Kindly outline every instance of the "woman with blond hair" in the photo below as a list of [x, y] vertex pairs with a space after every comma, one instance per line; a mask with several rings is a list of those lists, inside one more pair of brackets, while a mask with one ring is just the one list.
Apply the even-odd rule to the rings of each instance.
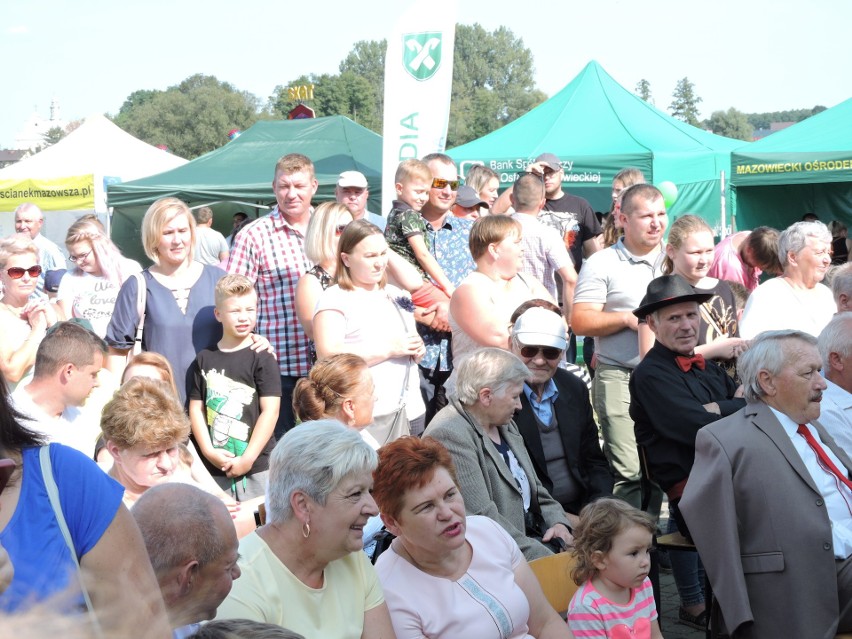
[[[117, 377], [121, 377], [129, 351], [134, 347], [138, 327], [142, 326], [141, 350], [159, 352], [166, 356], [174, 371], [181, 402], [186, 403], [189, 370], [199, 351], [214, 347], [222, 335], [222, 327], [214, 316], [214, 291], [216, 282], [226, 273], [219, 268], [193, 261], [196, 222], [187, 205], [177, 198], [164, 198], [152, 203], [142, 220], [142, 242], [146, 254], [155, 264], [141, 272], [146, 291], [140, 296], [144, 302], [141, 315], [138, 306], [140, 301], [137, 277], [130, 278], [121, 287], [105, 338], [110, 348], [107, 366]], [[268, 341], [255, 335], [253, 349], [268, 348]]]
[[65, 241], [72, 267], [61, 281], [57, 295], [57, 303], [67, 318], [80, 318], [88, 320], [97, 335], [104, 338], [120, 288], [129, 277], [141, 270], [141, 266], [135, 261], [123, 257], [117, 246], [108, 238], [102, 225], [94, 218], [87, 216], [77, 220], [68, 230]]
[[[313, 213], [306, 232], [304, 248], [306, 257], [315, 265], [298, 280], [295, 299], [296, 313], [306, 335], [312, 340], [313, 336], [313, 314], [322, 292], [334, 283], [337, 270], [337, 249], [339, 238], [348, 224], [353, 221], [352, 215], [344, 205], [334, 202], [326, 202], [318, 206]], [[316, 359], [315, 347], [311, 340], [312, 357]]]
[[39, 250], [28, 236], [19, 234], [0, 240], [0, 283], [2, 287], [2, 297], [0, 301], [0, 371], [4, 375], [10, 391], [14, 390], [21, 381], [29, 378], [34, 364], [38, 347], [48, 328], [58, 321], [56, 307], [46, 299], [31, 300], [30, 296], [35, 291], [42, 269], [39, 264]]
[[663, 274], [679, 274], [699, 293], [709, 293], [713, 295], [710, 300], [699, 305], [700, 317], [698, 344], [695, 351], [707, 358], [717, 360], [733, 375], [736, 358], [748, 347], [748, 343], [739, 337], [736, 299], [728, 282], [708, 275], [714, 256], [714, 237], [709, 225], [700, 217], [690, 214], [681, 216], [671, 225], [662, 268]]

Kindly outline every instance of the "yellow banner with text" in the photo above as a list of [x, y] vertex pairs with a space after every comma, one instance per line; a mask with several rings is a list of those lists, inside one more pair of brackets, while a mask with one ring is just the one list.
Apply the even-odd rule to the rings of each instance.
[[80, 210], [93, 209], [95, 204], [94, 181], [94, 175], [89, 175], [42, 179], [26, 179], [0, 180], [0, 212], [14, 211], [17, 206], [26, 201], [34, 204], [44, 211]]

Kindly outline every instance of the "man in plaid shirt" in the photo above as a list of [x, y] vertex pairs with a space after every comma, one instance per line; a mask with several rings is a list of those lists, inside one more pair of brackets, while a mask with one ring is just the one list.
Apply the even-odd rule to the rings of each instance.
[[294, 153], [283, 156], [276, 165], [273, 186], [277, 204], [270, 213], [243, 229], [235, 238], [228, 266], [228, 272], [244, 275], [253, 282], [258, 293], [257, 332], [268, 339], [277, 354], [281, 375], [282, 395], [281, 408], [275, 432], [276, 440], [296, 424], [292, 408], [292, 394], [296, 381], [307, 374], [311, 366], [308, 340], [301, 327], [295, 312], [295, 291], [298, 280], [311, 266], [303, 251], [304, 238], [311, 214], [311, 200], [318, 187], [313, 164], [306, 156]]

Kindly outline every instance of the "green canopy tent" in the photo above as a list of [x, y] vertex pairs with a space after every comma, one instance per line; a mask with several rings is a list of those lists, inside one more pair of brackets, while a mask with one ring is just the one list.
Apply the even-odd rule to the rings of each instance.
[[289, 153], [302, 153], [313, 160], [319, 187], [314, 199], [316, 203], [334, 200], [334, 191], [339, 172], [358, 169], [366, 176], [371, 194], [368, 207], [377, 212], [380, 206], [382, 149], [380, 136], [342, 116], [332, 116], [321, 118], [258, 122], [233, 141], [176, 169], [142, 179], [108, 186], [107, 204], [114, 209], [112, 224], [112, 237], [127, 256], [146, 261], [141, 247], [140, 224], [146, 208], [157, 199], [170, 196], [180, 198], [191, 206], [213, 205], [216, 228], [226, 234], [231, 232], [231, 215], [238, 210], [264, 213], [275, 201], [272, 185], [275, 164], [280, 157]]
[[813, 212], [825, 223], [837, 218], [852, 227], [852, 97], [838, 105], [760, 140], [737, 148], [731, 155], [731, 181], [734, 192], [737, 225], [742, 228], [751, 228], [761, 225], [783, 228], [800, 219], [806, 213]]
[[517, 174], [541, 152], [552, 152], [562, 160], [565, 171], [564, 189], [589, 200], [595, 210], [608, 212], [611, 202], [610, 193], [611, 181], [617, 172], [626, 167], [639, 167], [649, 182], [672, 181], [678, 186], [679, 196], [670, 212], [673, 217], [685, 213], [698, 213], [720, 232], [721, 212], [721, 173], [728, 170], [731, 150], [742, 143], [695, 128], [667, 115], [621, 86], [596, 62], [592, 61], [561, 91], [525, 115], [484, 137], [447, 151], [459, 164], [463, 176], [472, 164], [484, 164], [497, 171], [503, 187], [511, 184]]

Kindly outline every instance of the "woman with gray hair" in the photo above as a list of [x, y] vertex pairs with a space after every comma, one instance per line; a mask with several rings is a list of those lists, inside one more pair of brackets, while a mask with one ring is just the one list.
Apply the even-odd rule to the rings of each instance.
[[439, 440], [449, 451], [457, 470], [459, 486], [464, 499], [467, 515], [485, 515], [501, 524], [517, 543], [527, 560], [545, 556], [573, 544], [571, 530], [563, 510], [539, 481], [521, 435], [513, 419], [514, 412], [522, 407], [519, 398], [530, 372], [517, 356], [500, 348], [483, 348], [464, 359], [458, 367], [458, 375], [455, 387], [450, 393], [450, 403], [436, 415], [423, 435]]
[[781, 329], [798, 329], [816, 337], [830, 320], [836, 309], [831, 291], [821, 283], [825, 276], [831, 261], [831, 234], [822, 222], [797, 222], [786, 229], [780, 236], [778, 242], [778, 254], [782, 267], [782, 275], [767, 281], [757, 287], [748, 299], [740, 324], [740, 338], [751, 339], [763, 331]]
[[362, 530], [368, 519], [379, 512], [372, 497], [372, 472], [378, 463], [375, 451], [354, 431], [332, 419], [304, 423], [287, 432], [276, 445], [270, 460], [267, 496], [267, 522], [240, 542], [240, 578], [218, 610], [217, 618], [245, 618], [284, 626], [306, 636], [328, 639], [393, 639], [394, 635], [384, 595], [373, 568], [362, 550]]

